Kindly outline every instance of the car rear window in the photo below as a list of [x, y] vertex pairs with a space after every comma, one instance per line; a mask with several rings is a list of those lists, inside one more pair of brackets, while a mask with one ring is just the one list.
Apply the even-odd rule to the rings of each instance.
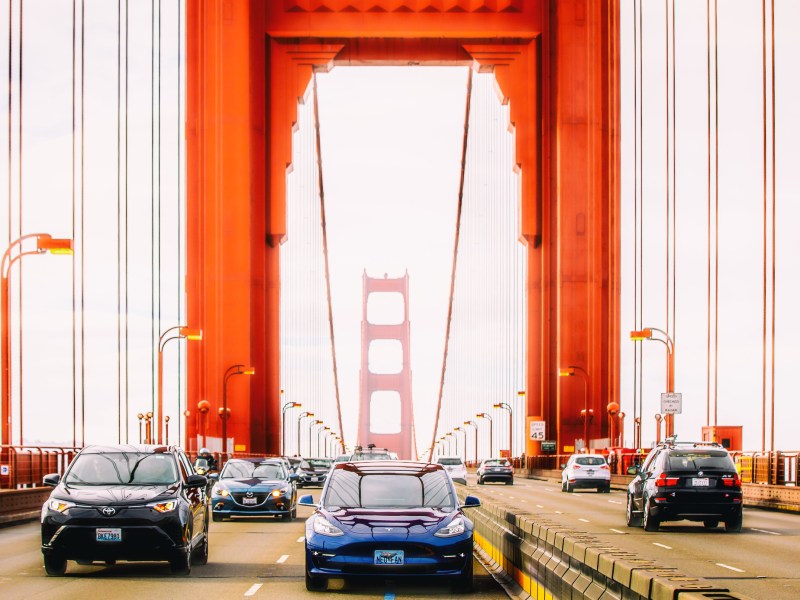
[[575, 462], [580, 465], [591, 466], [598, 466], [606, 464], [605, 458], [601, 457], [584, 456], [576, 458]]
[[65, 479], [66, 483], [74, 485], [165, 485], [177, 482], [178, 474], [174, 458], [170, 454], [129, 452], [107, 452], [105, 453], [87, 453], [79, 455], [70, 469]]
[[452, 511], [454, 504], [446, 474], [442, 469], [420, 475], [379, 474], [359, 475], [355, 472], [344, 470], [336, 470], [330, 482], [324, 501], [325, 507], [356, 508], [408, 508], [437, 507]]
[[510, 466], [510, 465], [509, 461], [505, 460], [497, 459], [486, 459], [488, 460], [484, 461], [484, 465], [491, 466], [502, 466], [506, 467]]
[[689, 471], [717, 469], [731, 470], [735, 468], [732, 460], [727, 452], [723, 450], [681, 450], [670, 452], [668, 456], [668, 470], [675, 471]]
[[461, 459], [457, 458], [439, 458], [436, 463], [447, 466], [451, 466], [462, 465]]

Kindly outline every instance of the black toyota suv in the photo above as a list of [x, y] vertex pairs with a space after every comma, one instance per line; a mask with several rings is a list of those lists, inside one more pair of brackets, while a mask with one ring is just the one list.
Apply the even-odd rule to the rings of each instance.
[[633, 466], [628, 471], [634, 478], [628, 487], [626, 509], [627, 525], [631, 527], [641, 526], [647, 531], [656, 531], [662, 522], [684, 520], [702, 522], [707, 529], [714, 529], [723, 521], [727, 532], [740, 532], [742, 525], [742, 496], [741, 481], [732, 459], [726, 450], [720, 444], [705, 442], [678, 442], [671, 438], [652, 449], [641, 466]]
[[68, 558], [86, 565], [98, 560], [112, 565], [118, 560], [151, 561], [169, 561], [173, 574], [189, 574], [194, 559], [195, 564], [206, 564], [208, 557], [208, 508], [206, 500], [206, 477], [196, 474], [183, 451], [173, 446], [143, 445], [110, 445], [106, 446], [87, 446], [75, 457], [62, 478], [57, 473], [44, 476], [44, 483], [55, 487], [41, 513], [42, 551], [47, 575], [64, 575]]

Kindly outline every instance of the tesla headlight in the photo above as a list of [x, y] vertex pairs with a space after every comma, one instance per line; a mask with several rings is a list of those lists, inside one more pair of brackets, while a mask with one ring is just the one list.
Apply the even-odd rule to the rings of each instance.
[[230, 494], [229, 490], [225, 488], [218, 485], [213, 488], [212, 493], [214, 495], [218, 495], [222, 497], [226, 497], [230, 495]]
[[447, 526], [440, 529], [434, 535], [438, 537], [452, 537], [465, 533], [465, 524], [462, 517], [455, 517]]
[[74, 507], [76, 505], [74, 503], [63, 500], [55, 499], [50, 499], [48, 503], [50, 509], [59, 513], [63, 513], [70, 508]]
[[177, 505], [177, 500], [171, 500], [167, 501], [148, 504], [149, 507], [156, 511], [160, 513], [164, 513], [169, 512], [175, 509]]
[[328, 520], [321, 516], [317, 516], [313, 523], [313, 529], [315, 533], [328, 536], [339, 536], [343, 535], [343, 531], [339, 528], [331, 524]]

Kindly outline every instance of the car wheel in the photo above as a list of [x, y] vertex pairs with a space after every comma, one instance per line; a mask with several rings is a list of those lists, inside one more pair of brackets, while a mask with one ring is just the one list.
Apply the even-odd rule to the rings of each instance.
[[506, 485], [513, 485], [513, 478], [506, 481]]
[[216, 513], [212, 513], [212, 520], [215, 522], [222, 522], [224, 519], [225, 518], [221, 515]]
[[306, 571], [305, 577], [306, 589], [309, 591], [319, 592], [326, 591], [328, 587], [328, 582], [327, 578], [321, 577], [313, 577]]
[[567, 487], [566, 481], [562, 481], [561, 487], [561, 491], [566, 493]]
[[294, 519], [297, 517], [297, 507], [295, 506], [291, 511], [291, 518]]
[[191, 551], [189, 545], [187, 547], [176, 552], [176, 553], [170, 561], [170, 570], [173, 575], [190, 575], [192, 563], [191, 558]]
[[204, 530], [202, 540], [195, 550], [193, 560], [197, 565], [206, 565], [208, 561], [209, 546], [208, 525], [206, 520], [205, 532]]
[[732, 519], [725, 520], [725, 528], [726, 532], [731, 533], [736, 533], [741, 532], [742, 526], [742, 514], [740, 513]]
[[281, 515], [281, 519], [284, 521], [291, 521], [293, 518], [292, 513], [291, 511], [287, 511], [285, 514]]
[[628, 527], [641, 527], [642, 517], [643, 516], [634, 514], [633, 505], [633, 501], [632, 497], [629, 492], [627, 496], [626, 511], [626, 522]]
[[566, 489], [567, 493], [572, 493], [574, 492], [574, 488], [573, 484], [567, 483]]
[[644, 530], [650, 532], [654, 532], [658, 530], [660, 526], [660, 522], [658, 518], [651, 516], [650, 513], [651, 504], [649, 498], [644, 505], [643, 516], [643, 526]]
[[477, 480], [478, 485], [484, 485], [484, 482], [482, 478], [478, 478], [478, 482]]
[[58, 555], [50, 554], [48, 555], [43, 555], [44, 565], [45, 570], [48, 576], [63, 576], [66, 572], [67, 560]]
[[718, 520], [714, 520], [708, 519], [710, 520], [705, 520], [703, 523], [705, 529], [714, 529], [718, 527], [719, 522]]
[[608, 485], [607, 483], [602, 491], [605, 493], [610, 493], [610, 482]]
[[472, 556], [468, 556], [468, 564], [463, 571], [462, 574], [457, 577], [452, 581], [451, 586], [452, 591], [456, 593], [470, 593], [473, 589], [473, 561]]

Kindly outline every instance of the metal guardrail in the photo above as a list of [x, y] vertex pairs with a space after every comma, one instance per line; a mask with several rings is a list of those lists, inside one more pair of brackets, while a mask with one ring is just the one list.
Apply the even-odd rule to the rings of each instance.
[[57, 473], [62, 474], [80, 449], [73, 447], [35, 446], [0, 446], [0, 489], [21, 489], [42, 486], [42, 479], [46, 474]]

